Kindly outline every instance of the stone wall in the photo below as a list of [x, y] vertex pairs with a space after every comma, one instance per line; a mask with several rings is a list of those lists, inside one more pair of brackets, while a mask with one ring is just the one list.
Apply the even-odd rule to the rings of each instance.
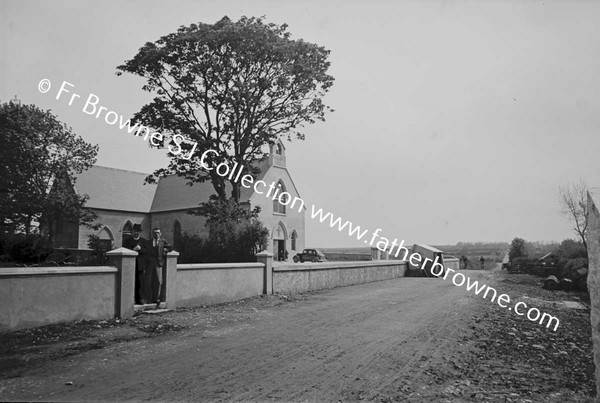
[[[81, 319], [96, 320], [117, 317], [127, 318], [132, 316], [134, 311], [134, 280], [136, 252], [121, 248], [107, 253], [112, 265], [93, 267], [0, 268], [0, 332]], [[337, 262], [292, 264], [273, 267], [273, 255], [265, 251], [258, 254], [256, 263], [197, 264], [177, 264], [178, 252], [168, 252], [166, 266], [163, 270], [164, 292], [163, 297], [167, 308], [187, 307], [234, 301], [263, 294], [300, 292], [330, 288], [403, 277], [406, 270], [406, 262], [393, 260], [358, 262]]]
[[347, 262], [306, 263], [292, 264], [285, 266], [274, 266], [273, 271], [273, 293], [295, 293], [364, 283], [404, 277], [408, 264], [404, 261], [384, 260], [382, 261]]
[[260, 263], [226, 263], [222, 264], [177, 264], [177, 276], [175, 284], [176, 302], [178, 307], [196, 306], [233, 301], [263, 294], [264, 274], [264, 265]]
[[30, 327], [66, 321], [85, 319], [108, 319], [114, 317], [116, 312], [116, 304], [117, 268], [105, 266], [97, 267], [39, 268], [0, 268], [0, 331], [15, 330]]

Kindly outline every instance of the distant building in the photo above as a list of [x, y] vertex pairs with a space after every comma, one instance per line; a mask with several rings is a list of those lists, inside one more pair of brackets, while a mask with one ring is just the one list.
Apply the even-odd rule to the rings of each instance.
[[[96, 211], [99, 216], [97, 222], [103, 224], [99, 230], [93, 230], [63, 221], [56, 222], [55, 231], [55, 245], [61, 247], [87, 249], [88, 235], [95, 234], [115, 247], [120, 247], [125, 239], [132, 234], [133, 223], [141, 223], [143, 228], [142, 236], [149, 239], [152, 227], [160, 227], [165, 238], [172, 242], [183, 232], [207, 235], [209, 230], [204, 226], [205, 218], [187, 214], [187, 210], [198, 206], [201, 202], [208, 201], [210, 195], [215, 193], [213, 186], [209, 181], [188, 186], [186, 180], [175, 175], [164, 178], [154, 185], [143, 184], [147, 174], [143, 173], [98, 166], [94, 166], [77, 177], [75, 185], [75, 192], [89, 196], [86, 206]], [[305, 208], [298, 210], [299, 202], [293, 209], [279, 202], [256, 192], [253, 188], [241, 187], [240, 203], [252, 208], [261, 206], [260, 219], [269, 230], [270, 240], [267, 250], [273, 253], [276, 260], [282, 259], [287, 249], [290, 258], [297, 252], [302, 251], [305, 245]], [[270, 148], [269, 156], [259, 165], [261, 173], [257, 180], [262, 180], [268, 185], [275, 183], [278, 188], [290, 194], [291, 199], [301, 197], [286, 167], [285, 147], [281, 141]]]
[[558, 260], [558, 256], [553, 252], [549, 252], [538, 259], [542, 264], [547, 265], [554, 265], [557, 260]]

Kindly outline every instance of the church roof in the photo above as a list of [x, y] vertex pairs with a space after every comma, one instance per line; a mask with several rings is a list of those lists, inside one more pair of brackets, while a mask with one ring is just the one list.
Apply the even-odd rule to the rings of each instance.
[[[195, 183], [191, 186], [187, 185], [187, 180], [176, 175], [171, 175], [160, 179], [157, 184], [144, 184], [145, 178], [150, 174], [94, 165], [76, 178], [75, 189], [78, 194], [85, 194], [90, 195], [85, 207], [100, 209], [148, 213], [189, 209], [196, 207], [201, 203], [207, 201], [211, 195], [216, 193], [212, 183], [208, 181]], [[274, 165], [271, 158], [267, 158], [257, 163], [260, 173], [256, 180], [262, 180], [271, 168], [287, 170], [284, 166]], [[254, 192], [254, 188], [246, 188], [241, 186], [240, 202], [248, 202]], [[229, 197], [232, 188], [230, 182], [226, 181], [226, 192]], [[297, 191], [295, 184], [291, 180], [291, 186]], [[280, 139], [280, 144], [285, 148]]]
[[[212, 194], [216, 194], [214, 187], [210, 181], [200, 182], [195, 183], [191, 186], [187, 185], [187, 180], [176, 175], [171, 175], [159, 180], [158, 187], [150, 212], [168, 211], [186, 209], [197, 207], [201, 203], [207, 201]], [[253, 188], [247, 188], [242, 186], [240, 192], [240, 202], [247, 202], [254, 192]], [[263, 179], [269, 168], [268, 162], [263, 161], [258, 166], [261, 172], [256, 180]], [[229, 196], [232, 189], [231, 182], [225, 181], [225, 192]]]
[[[187, 185], [187, 180], [176, 175], [170, 175], [170, 176], [160, 179], [156, 193], [151, 207], [150, 212], [155, 212], [187, 209], [197, 207], [201, 203], [207, 201], [212, 194], [217, 194], [211, 182], [209, 181], [195, 183], [191, 186]], [[243, 187], [241, 187], [240, 202], [248, 201], [254, 190]], [[231, 183], [226, 182], [225, 188], [225, 192], [229, 195], [232, 189]], [[264, 172], [259, 176], [263, 176]]]
[[155, 194], [157, 186], [150, 184], [144, 184], [144, 180], [149, 174], [94, 165], [89, 169], [77, 176], [75, 183], [75, 191], [81, 195], [86, 194], [90, 197], [86, 203], [86, 207], [101, 209], [106, 209], [146, 213], [150, 211]]
[[[160, 179], [158, 184], [144, 184], [144, 180], [150, 174], [94, 165], [76, 178], [75, 189], [78, 194], [87, 194], [89, 198], [85, 205], [92, 208], [146, 213], [187, 209], [197, 207], [200, 203], [208, 200], [211, 195], [216, 193], [210, 181], [199, 183], [188, 186], [186, 179], [173, 175]], [[241, 189], [240, 202], [248, 201], [254, 190], [243, 187]], [[226, 193], [231, 193], [231, 184], [226, 181]], [[260, 176], [264, 177], [264, 170]]]

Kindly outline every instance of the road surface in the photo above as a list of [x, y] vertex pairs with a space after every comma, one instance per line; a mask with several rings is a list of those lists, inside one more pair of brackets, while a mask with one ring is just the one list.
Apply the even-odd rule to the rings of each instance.
[[87, 351], [77, 355], [48, 362], [16, 378], [0, 381], [0, 400], [76, 400], [249, 401], [307, 401], [389, 400], [428, 387], [421, 379], [423, 374], [438, 363], [460, 354], [464, 323], [474, 303], [468, 292], [441, 279], [421, 278], [403, 278], [317, 292], [307, 299], [258, 312], [250, 319], [210, 329], [190, 329], [153, 338], [110, 344], [103, 349]]

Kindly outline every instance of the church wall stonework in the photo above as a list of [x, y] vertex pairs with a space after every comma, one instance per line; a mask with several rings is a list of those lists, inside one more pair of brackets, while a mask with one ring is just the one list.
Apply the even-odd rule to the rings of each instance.
[[[122, 246], [122, 229], [126, 221], [128, 220], [135, 224], [136, 223], [141, 223], [143, 230], [141, 236], [148, 239], [150, 235], [150, 223], [149, 214], [145, 213], [114, 211], [110, 210], [94, 209], [98, 214], [98, 219], [93, 223], [95, 224], [99, 223], [108, 228], [113, 237], [114, 247], [117, 248]], [[79, 249], [89, 249], [87, 244], [88, 240], [88, 235], [97, 234], [102, 230], [95, 230], [84, 227], [80, 227], [79, 233], [78, 246]]]
[[173, 232], [175, 221], [178, 220], [181, 227], [181, 233], [204, 235], [208, 235], [208, 231], [205, 226], [205, 218], [188, 214], [187, 214], [186, 210], [178, 210], [174, 211], [151, 213], [151, 222], [152, 228], [157, 227], [161, 229], [162, 236], [169, 242], [172, 244], [174, 240], [174, 236]]
[[[273, 234], [281, 221], [285, 229], [285, 247], [289, 252], [288, 259], [291, 259], [296, 252], [300, 252], [305, 246], [305, 207], [299, 212], [300, 201], [298, 201], [292, 210], [290, 203], [286, 208], [286, 215], [273, 212], [273, 201], [271, 197], [266, 197], [268, 190], [264, 190], [264, 194], [259, 194], [255, 193], [251, 196], [250, 200], [252, 207], [259, 205], [261, 208], [260, 218], [265, 226], [269, 229], [269, 240], [267, 250], [273, 254]], [[272, 166], [266, 173], [262, 179], [268, 186], [274, 182], [282, 181], [286, 192], [290, 193], [292, 201], [296, 197], [301, 198], [294, 186], [288, 171], [284, 168], [276, 166]], [[295, 250], [291, 250], [291, 234], [295, 230], [298, 236]]]

